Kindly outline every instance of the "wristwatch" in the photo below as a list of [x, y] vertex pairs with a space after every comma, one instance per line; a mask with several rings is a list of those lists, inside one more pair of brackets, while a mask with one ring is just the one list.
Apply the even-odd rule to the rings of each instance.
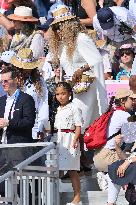
[[128, 157], [128, 159], [127, 157], [125, 161], [127, 161], [131, 164], [133, 162], [132, 157]]

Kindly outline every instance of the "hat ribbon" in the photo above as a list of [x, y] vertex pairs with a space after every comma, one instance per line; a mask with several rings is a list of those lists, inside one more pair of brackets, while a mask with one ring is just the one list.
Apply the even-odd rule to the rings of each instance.
[[22, 58], [18, 56], [16, 56], [17, 60], [21, 61], [23, 63], [31, 63], [36, 61], [36, 59], [34, 57], [30, 58]]
[[71, 16], [72, 15], [71, 12], [66, 12], [68, 13], [64, 13], [54, 17], [56, 19], [58, 19], [64, 17]]

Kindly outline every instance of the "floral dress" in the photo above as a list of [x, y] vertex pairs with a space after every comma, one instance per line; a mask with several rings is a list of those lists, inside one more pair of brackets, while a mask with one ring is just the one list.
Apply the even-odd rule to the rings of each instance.
[[82, 113], [80, 109], [76, 107], [74, 103], [70, 102], [72, 103], [70, 103], [63, 107], [58, 107], [57, 113], [55, 119], [55, 128], [58, 129], [58, 136], [57, 140], [59, 147], [59, 169], [62, 170], [80, 170], [80, 146], [78, 141], [78, 147], [74, 149], [71, 145], [72, 145], [72, 142], [75, 136], [75, 133], [73, 132], [68, 132], [68, 133], [60, 131], [63, 129], [74, 130], [75, 130], [75, 126], [82, 126], [83, 122], [82, 117]]

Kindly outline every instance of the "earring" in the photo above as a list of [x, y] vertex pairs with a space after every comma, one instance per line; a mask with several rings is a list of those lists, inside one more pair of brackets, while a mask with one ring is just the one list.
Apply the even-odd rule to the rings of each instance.
[[69, 102], [71, 100], [71, 96], [69, 96]]

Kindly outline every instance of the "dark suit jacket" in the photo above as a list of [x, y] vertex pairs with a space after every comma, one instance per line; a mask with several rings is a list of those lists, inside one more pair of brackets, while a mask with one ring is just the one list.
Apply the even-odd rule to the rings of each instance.
[[[6, 134], [7, 134], [7, 142], [10, 143], [25, 143], [32, 142], [32, 129], [34, 125], [35, 121], [36, 114], [35, 109], [35, 103], [32, 97], [29, 95], [20, 91], [20, 93], [17, 99], [14, 110], [13, 117], [11, 120], [10, 115], [9, 113], [9, 126], [8, 126]], [[0, 118], [2, 118], [4, 117], [6, 102], [7, 97], [6, 96], [2, 96], [1, 98], [0, 96]], [[2, 133], [3, 131], [1, 128], [0, 130], [0, 137], [2, 137]]]

